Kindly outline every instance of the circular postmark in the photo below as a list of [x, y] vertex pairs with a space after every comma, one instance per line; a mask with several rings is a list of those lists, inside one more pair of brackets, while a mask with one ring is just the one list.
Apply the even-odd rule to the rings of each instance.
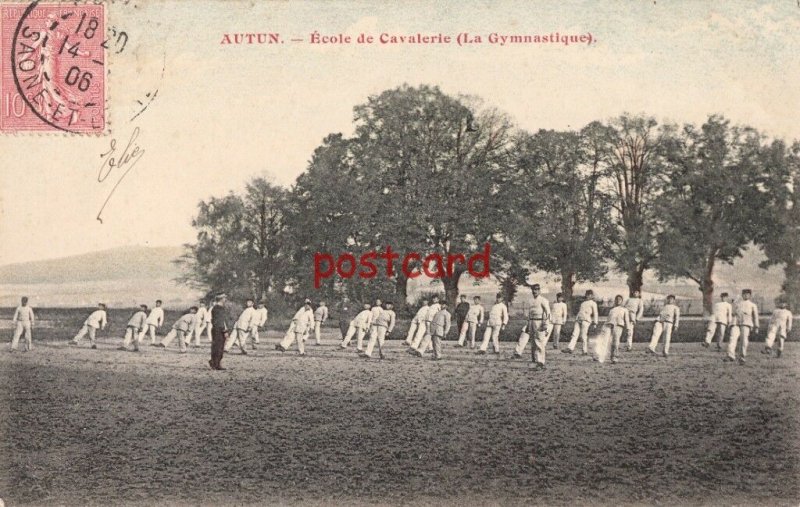
[[18, 92], [28, 107], [43, 124], [42, 130], [57, 130], [74, 133], [103, 132], [105, 125], [105, 20], [103, 4], [43, 4], [38, 0], [30, 4], [21, 16], [12, 37], [11, 59], [13, 79]]

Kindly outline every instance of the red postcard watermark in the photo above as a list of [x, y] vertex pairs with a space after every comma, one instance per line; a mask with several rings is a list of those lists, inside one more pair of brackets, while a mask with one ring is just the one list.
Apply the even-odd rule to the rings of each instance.
[[[369, 279], [377, 277], [380, 271], [376, 263], [379, 259], [385, 261], [384, 275], [390, 278], [395, 276], [394, 262], [400, 260], [401, 255], [392, 250], [391, 246], [387, 246], [383, 252], [371, 251], [363, 253], [357, 260], [354, 253], [341, 253], [335, 260], [333, 254], [316, 252], [314, 256], [314, 288], [319, 288], [323, 279], [329, 278], [335, 274], [344, 279], [348, 279], [357, 276], [363, 279]], [[487, 242], [481, 251], [468, 257], [460, 253], [451, 253], [444, 256], [438, 253], [433, 253], [423, 256], [416, 252], [410, 252], [402, 255], [401, 270], [404, 276], [411, 279], [419, 277], [422, 273], [431, 278], [448, 278], [453, 276], [455, 266], [459, 264], [465, 267], [468, 273], [475, 278], [484, 278], [490, 276], [490, 260], [491, 246]], [[412, 265], [419, 265], [421, 269], [412, 268]]]

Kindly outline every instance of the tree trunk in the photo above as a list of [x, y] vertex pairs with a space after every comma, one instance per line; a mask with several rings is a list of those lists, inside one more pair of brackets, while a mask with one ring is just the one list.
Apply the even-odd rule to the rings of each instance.
[[452, 276], [441, 278], [445, 289], [445, 297], [448, 304], [450, 313], [454, 311], [458, 296], [458, 282], [461, 275], [467, 270], [458, 265], [454, 266]]
[[396, 270], [395, 287], [395, 311], [400, 312], [407, 306], [407, 290], [408, 278], [403, 274], [402, 270]]
[[785, 276], [785, 280], [782, 286], [783, 292], [781, 296], [789, 305], [789, 309], [796, 314], [800, 309], [800, 262], [787, 262], [784, 270]]
[[576, 281], [576, 273], [571, 270], [562, 270], [561, 275], [561, 291], [568, 308], [569, 308], [571, 314], [573, 309], [573, 292]]
[[641, 292], [642, 287], [643, 283], [643, 278], [644, 266], [641, 264], [637, 264], [636, 266], [630, 269], [627, 275], [627, 282], [629, 289], [629, 295], [633, 296], [634, 292], [637, 291]]
[[506, 276], [501, 279], [500, 284], [502, 293], [505, 301], [508, 306], [511, 306], [515, 298], [517, 291], [517, 286], [514, 280], [511, 276]]
[[700, 289], [702, 293], [703, 311], [704, 315], [710, 315], [712, 311], [714, 290], [713, 273], [716, 258], [715, 255], [710, 255], [707, 260]]

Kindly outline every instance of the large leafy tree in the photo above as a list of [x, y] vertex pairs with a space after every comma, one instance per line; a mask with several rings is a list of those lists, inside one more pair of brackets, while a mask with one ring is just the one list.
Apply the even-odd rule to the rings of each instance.
[[[354, 158], [365, 183], [365, 191], [372, 199], [371, 213], [378, 218], [373, 230], [375, 237], [399, 251], [415, 251], [422, 254], [437, 253], [446, 259], [448, 255], [459, 253], [467, 255], [477, 252], [503, 232], [503, 215], [498, 203], [496, 179], [507, 168], [512, 125], [504, 115], [493, 110], [481, 110], [471, 99], [448, 96], [436, 87], [423, 86], [417, 87], [402, 86], [369, 98], [366, 103], [355, 108], [356, 129]], [[458, 293], [458, 281], [467, 268], [462, 264], [455, 264], [452, 274], [442, 279], [448, 300], [454, 303]], [[398, 293], [404, 298], [406, 282], [397, 263]]]
[[191, 222], [197, 231], [197, 239], [195, 243], [185, 245], [185, 254], [177, 261], [186, 267], [184, 282], [210, 292], [224, 290], [239, 298], [250, 297], [258, 299], [263, 298], [274, 288], [273, 284], [281, 270], [282, 254], [280, 239], [285, 230], [286, 190], [273, 185], [262, 178], [256, 178], [247, 184], [245, 191], [241, 196], [232, 193], [220, 198], [213, 198], [199, 203], [197, 216]]
[[649, 268], [656, 257], [655, 218], [652, 205], [656, 195], [656, 181], [663, 170], [659, 154], [665, 134], [653, 117], [624, 115], [610, 122], [607, 138], [607, 159], [614, 205], [621, 239], [613, 247], [614, 260], [618, 269], [627, 274], [627, 281], [630, 292], [642, 289], [644, 271]]
[[771, 167], [785, 167], [785, 181], [774, 177], [769, 188], [773, 199], [771, 206], [763, 212], [772, 213], [777, 220], [777, 226], [768, 232], [762, 243], [767, 259], [761, 266], [765, 267], [778, 264], [784, 264], [785, 280], [782, 287], [782, 297], [787, 301], [794, 312], [800, 310], [800, 142], [796, 142], [788, 149], [782, 142], [774, 142], [765, 153], [767, 164]]
[[[319, 287], [315, 287], [315, 254], [329, 254], [335, 261], [340, 255], [351, 253], [357, 261], [364, 252], [384, 250], [389, 240], [395, 249], [393, 236], [386, 236], [385, 220], [397, 220], [392, 217], [384, 217], [379, 199], [382, 195], [376, 195], [367, 179], [371, 176], [355, 156], [360, 151], [357, 146], [358, 140], [337, 133], [327, 136], [313, 154], [305, 172], [300, 175], [290, 195], [287, 220], [287, 232], [282, 239], [291, 259], [284, 272], [285, 282], [297, 299], [312, 295], [316, 299], [336, 299], [345, 295], [356, 301], [368, 302], [377, 297], [386, 299], [392, 296], [398, 287], [396, 279], [387, 279], [384, 275], [386, 262], [379, 259], [372, 260], [381, 270], [378, 276], [367, 280], [356, 275], [346, 280], [334, 275], [321, 279]], [[325, 259], [320, 266], [322, 271], [331, 267]], [[403, 301], [405, 293], [398, 295], [398, 301]], [[401, 267], [395, 263], [397, 271]]]
[[[408, 281], [402, 271], [402, 254], [415, 251], [422, 257], [436, 253], [446, 259], [449, 254], [459, 253], [468, 256], [501, 236], [504, 224], [496, 180], [507, 165], [511, 125], [507, 118], [495, 111], [480, 109], [473, 99], [450, 97], [434, 86], [402, 86], [370, 97], [354, 109], [355, 132], [351, 138], [331, 135], [315, 152], [307, 171], [299, 178], [292, 194], [290, 226], [293, 255], [297, 269], [292, 282], [299, 287], [309, 287], [313, 282], [313, 266], [310, 260], [315, 252], [328, 252], [336, 256], [344, 252], [359, 254], [370, 250], [383, 251], [389, 246], [400, 255], [392, 264], [391, 288], [386, 283], [386, 260], [378, 259], [379, 276], [367, 281], [355, 277], [344, 281], [334, 277], [324, 282], [323, 293], [346, 292], [354, 296], [394, 294], [399, 303], [405, 302]], [[449, 300], [456, 300], [458, 282], [467, 267], [456, 262], [451, 276], [442, 279]], [[436, 272], [436, 267], [428, 265], [429, 271]], [[418, 271], [419, 263], [409, 266]]]
[[658, 257], [654, 263], [661, 278], [686, 277], [696, 282], [703, 296], [704, 311], [710, 312], [713, 300], [714, 281], [713, 276], [715, 266], [719, 261], [732, 263], [750, 243], [762, 240], [778, 226], [775, 214], [767, 212], [772, 197], [768, 189], [777, 181], [783, 181], [784, 168], [771, 163], [768, 154], [770, 147], [763, 145], [761, 136], [755, 129], [733, 126], [727, 119], [712, 115], [699, 129], [689, 124], [674, 133], [665, 144], [664, 154], [667, 170], [660, 182], [662, 193], [656, 204], [661, 225], [658, 235]]
[[604, 175], [604, 128], [593, 123], [579, 132], [570, 131], [564, 132], [541, 130], [532, 135], [522, 134], [517, 141], [517, 154], [515, 172], [506, 193], [517, 204], [513, 217], [516, 242], [532, 265], [541, 270], [559, 274], [563, 293], [567, 301], [571, 301], [575, 283], [579, 281], [597, 281], [605, 275], [617, 226], [613, 218], [610, 198], [602, 189], [602, 179]]

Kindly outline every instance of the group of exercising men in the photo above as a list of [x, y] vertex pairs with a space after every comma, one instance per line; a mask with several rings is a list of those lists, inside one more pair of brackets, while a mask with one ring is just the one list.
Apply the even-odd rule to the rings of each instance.
[[[160, 299], [150, 311], [146, 305], [141, 305], [128, 320], [120, 349], [138, 351], [141, 342], [149, 335], [152, 346], [167, 347], [177, 338], [181, 353], [186, 351], [188, 345], [200, 346], [200, 336], [207, 335], [212, 344], [211, 368], [220, 370], [222, 354], [237, 345], [242, 354], [247, 354], [246, 345], [249, 339], [254, 350], [260, 342], [258, 333], [267, 324], [268, 314], [265, 303], [247, 299], [243, 311], [231, 326], [228, 320], [225, 294], [218, 294], [211, 310], [203, 303], [191, 307], [180, 316], [163, 339], [157, 343], [156, 334], [164, 323], [164, 312]], [[739, 300], [732, 304], [727, 293], [722, 293], [709, 318], [702, 346], [708, 348], [717, 336], [716, 350], [722, 351], [726, 332], [729, 337], [724, 360], [745, 363], [750, 337], [759, 332], [759, 313], [750, 289], [744, 289]], [[376, 344], [380, 359], [385, 358], [384, 343], [397, 325], [392, 301], [363, 304], [360, 311], [345, 296], [340, 307], [341, 348], [346, 349], [355, 337], [357, 353], [366, 358], [372, 357]], [[532, 285], [533, 300], [525, 316], [526, 322], [517, 340], [512, 358], [521, 358], [529, 341], [533, 340], [532, 361], [537, 369], [545, 369], [547, 344], [552, 337], [554, 349], [558, 349], [564, 327], [570, 314], [562, 293], [557, 294], [553, 304], [541, 294], [540, 285]], [[478, 295], [469, 304], [464, 294], [454, 309], [457, 334], [456, 347], [477, 348], [477, 354], [487, 354], [490, 342], [496, 355], [500, 352], [500, 335], [509, 323], [509, 310], [499, 293], [495, 301], [487, 313]], [[412, 319], [404, 342], [409, 353], [421, 357], [430, 349], [434, 360], [443, 359], [443, 342], [452, 329], [452, 318], [446, 302], [435, 296], [422, 299], [422, 304]], [[597, 337], [595, 360], [618, 362], [622, 337], [626, 335], [626, 351], [632, 350], [635, 327], [644, 315], [644, 305], [639, 292], [635, 291], [627, 300], [618, 294]], [[296, 343], [299, 355], [305, 355], [305, 342], [313, 332], [317, 344], [321, 344], [321, 327], [329, 318], [327, 303], [321, 300], [315, 309], [311, 300], [305, 300], [303, 305], [294, 315], [282, 341], [274, 347], [285, 353]], [[574, 353], [580, 339], [583, 355], [589, 355], [589, 334], [592, 328], [600, 325], [599, 310], [592, 290], [588, 290], [575, 315], [575, 322], [569, 342], [561, 351], [568, 354]], [[672, 335], [679, 329], [681, 314], [674, 295], [668, 295], [654, 324], [647, 352], [654, 355], [663, 336], [662, 357], [669, 358]], [[770, 318], [763, 354], [772, 355], [776, 340], [775, 356], [781, 357], [787, 336], [792, 328], [792, 315], [785, 302], [780, 302]], [[26, 339], [25, 351], [32, 348], [31, 333], [34, 315], [25, 296], [14, 314], [15, 330], [10, 350], [15, 351], [22, 336]], [[100, 303], [84, 322], [70, 344], [77, 345], [87, 336], [93, 349], [97, 332], [107, 326], [106, 306]], [[480, 325], [485, 325], [480, 346], [476, 341]], [[368, 337], [366, 348], [363, 340]]]

